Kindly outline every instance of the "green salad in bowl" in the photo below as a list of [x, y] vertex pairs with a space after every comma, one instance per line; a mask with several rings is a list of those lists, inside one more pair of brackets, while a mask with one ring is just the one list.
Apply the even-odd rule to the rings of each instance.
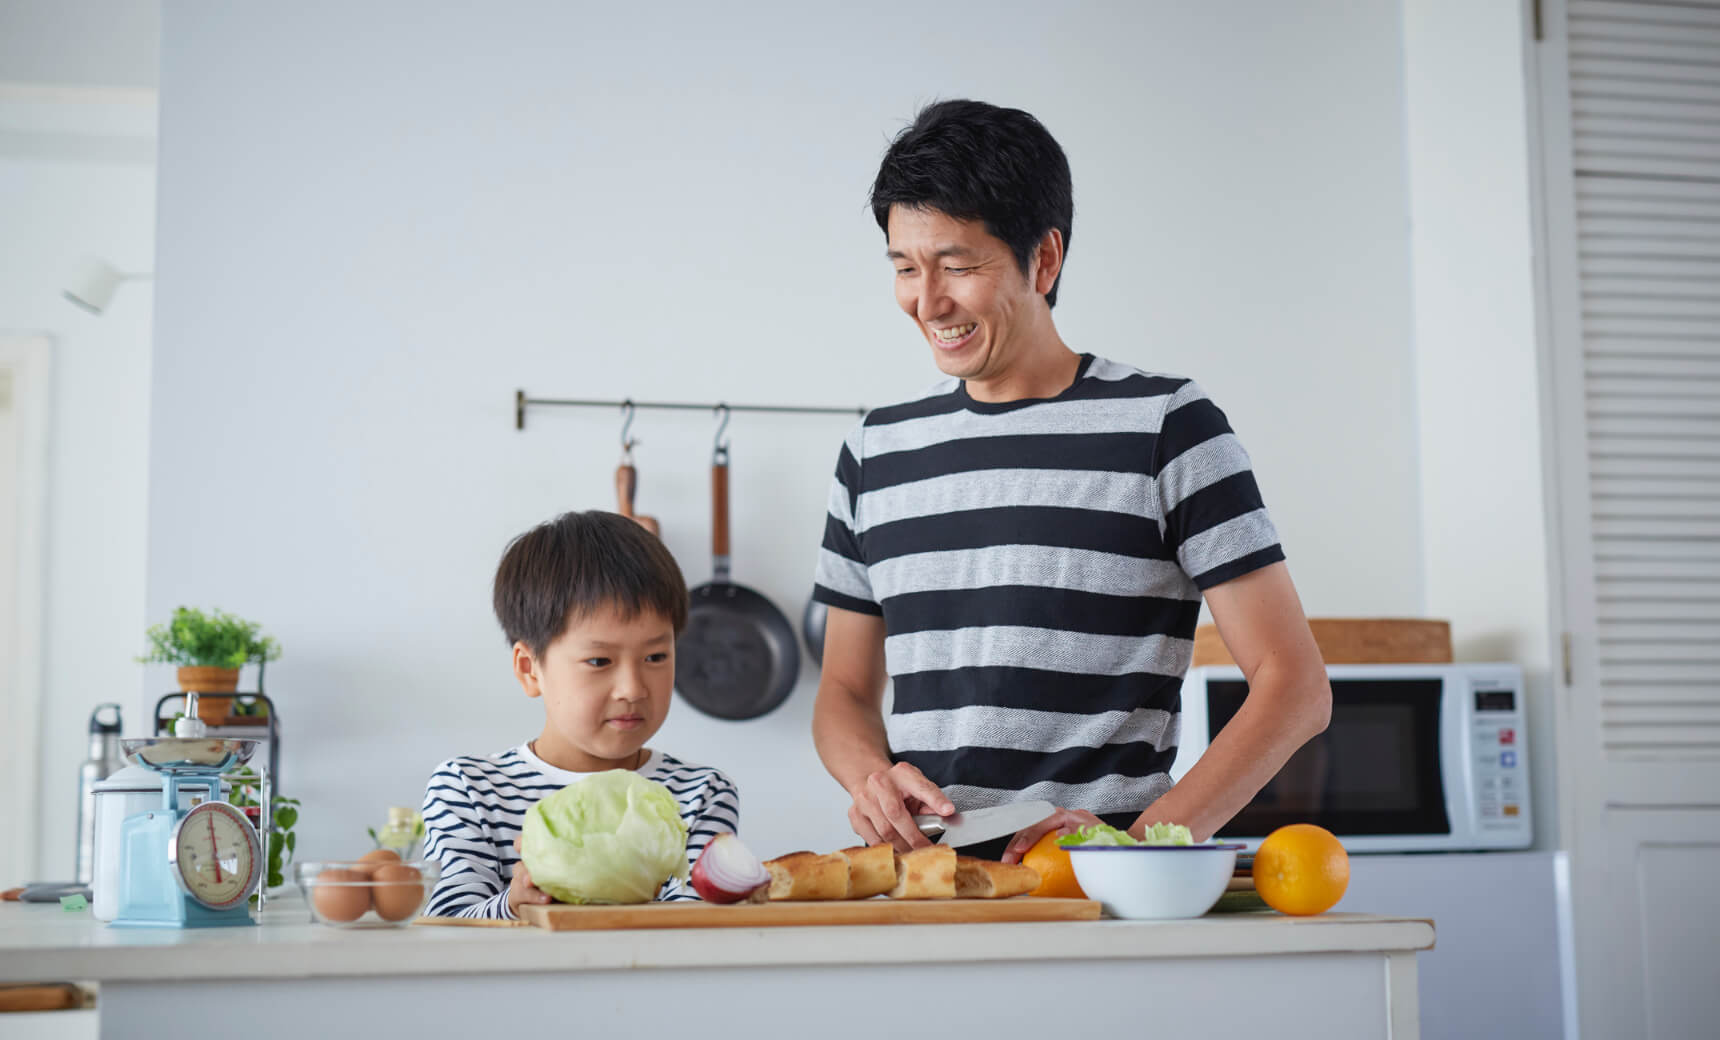
[[1111, 917], [1140, 919], [1169, 919], [1199, 917], [1212, 907], [1223, 893], [1233, 872], [1240, 844], [1219, 842], [1195, 843], [1187, 826], [1158, 822], [1147, 827], [1140, 840], [1120, 829], [1102, 824], [1084, 827], [1060, 838], [1057, 843], [1070, 854], [1070, 862], [1082, 891], [1102, 903]]
[[1058, 839], [1058, 844], [1065, 848], [1088, 846], [1191, 846], [1196, 844], [1189, 829], [1185, 825], [1160, 822], [1149, 825], [1141, 839], [1137, 840], [1125, 831], [1103, 824], [1085, 826]]

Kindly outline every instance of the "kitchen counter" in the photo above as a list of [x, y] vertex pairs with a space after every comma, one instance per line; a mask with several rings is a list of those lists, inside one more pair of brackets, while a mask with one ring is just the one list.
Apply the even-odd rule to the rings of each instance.
[[492, 1031], [504, 1013], [510, 1028], [613, 1029], [613, 1035], [662, 1035], [671, 1016], [705, 1019], [752, 1007], [771, 1012], [726, 1035], [721, 1025], [702, 1030], [717, 1036], [806, 1036], [811, 1021], [818, 1037], [875, 1036], [882, 1018], [958, 1020], [964, 1032], [1118, 1024], [1138, 1030], [1150, 1015], [1154, 1027], [1270, 1028], [1277, 1036], [1416, 1036], [1415, 951], [1432, 947], [1435, 929], [1423, 919], [1340, 913], [1297, 919], [1270, 913], [1214, 915], [1191, 921], [690, 929], [551, 933], [532, 928], [429, 927], [337, 929], [310, 923], [304, 905], [290, 898], [273, 903], [258, 927], [190, 930], [112, 928], [55, 906], [6, 904], [0, 910], [0, 982], [74, 980], [100, 982], [102, 1037], [149, 1036], [181, 1000], [244, 1016], [249, 1036], [356, 1035], [356, 1027], [429, 1029], [433, 1036]]

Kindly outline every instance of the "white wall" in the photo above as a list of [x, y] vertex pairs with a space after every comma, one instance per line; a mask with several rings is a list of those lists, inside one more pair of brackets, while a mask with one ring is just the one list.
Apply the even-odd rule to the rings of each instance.
[[1421, 465], [1422, 549], [1427, 614], [1453, 619], [1454, 651], [1459, 661], [1514, 661], [1524, 667], [1532, 747], [1530, 757], [1536, 848], [1559, 847], [1554, 737], [1557, 688], [1553, 674], [1548, 509], [1543, 463], [1543, 404], [1536, 328], [1535, 239], [1531, 203], [1525, 13], [1515, 5], [1482, 0], [1408, 0], [1403, 4], [1415, 334], [1414, 367]]
[[[511, 394], [874, 405], [911, 396], [937, 377], [924, 346], [892, 302], [881, 237], [863, 203], [885, 141], [925, 100], [963, 94], [1029, 108], [1061, 139], [1074, 167], [1078, 216], [1057, 320], [1075, 347], [1204, 381], [1251, 449], [1308, 609], [1315, 614], [1421, 614], [1424, 600], [1410, 324], [1400, 40], [1396, 4], [991, 4], [985, 13], [896, 2], [812, 11], [802, 4], [604, 6], [304, 3], [281, 9], [169, 1], [163, 21], [158, 333], [153, 377], [148, 608], [153, 619], [180, 602], [222, 606], [262, 620], [286, 647], [269, 680], [286, 724], [284, 784], [305, 801], [301, 855], [355, 853], [388, 804], [417, 804], [428, 770], [450, 754], [501, 749], [535, 733], [542, 716], [508, 679], [505, 648], [488, 610], [488, 581], [507, 538], [560, 510], [610, 505], [618, 415], [534, 410], [523, 433], [512, 430]], [[739, 417], [734, 424], [735, 573], [796, 615], [810, 581], [828, 475], [848, 419]], [[763, 854], [846, 843], [845, 801], [810, 749], [810, 677], [779, 713], [749, 723], [717, 723], [679, 704], [655, 744], [731, 771], [744, 792], [744, 831]], [[641, 414], [641, 510], [656, 515], [692, 582], [707, 576], [709, 423], [697, 415]]]
[[0, 80], [79, 88], [100, 87], [154, 88], [157, 79], [160, 18], [160, 0], [8, 0], [0, 6]]
[[127, 271], [149, 270], [154, 248], [154, 95], [152, 91], [55, 89], [0, 83], [0, 329], [44, 332], [51, 337], [46, 559], [41, 648], [40, 778], [32, 793], [41, 833], [31, 872], [36, 879], [69, 879], [73, 869], [77, 766], [87, 747], [86, 723], [93, 705], [111, 700], [125, 704], [129, 732], [142, 731], [134, 701], [140, 670], [130, 659], [142, 648], [151, 301], [147, 285], [124, 285], [105, 316], [93, 317], [62, 300], [60, 290], [84, 253], [104, 256]]

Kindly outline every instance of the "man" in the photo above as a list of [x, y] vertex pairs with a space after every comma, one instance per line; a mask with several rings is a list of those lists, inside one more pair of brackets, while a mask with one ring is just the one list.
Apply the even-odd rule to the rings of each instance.
[[[972, 101], [928, 105], [888, 148], [870, 196], [895, 273], [896, 301], [920, 329], [945, 380], [913, 402], [875, 410], [850, 434], [840, 452], [814, 595], [829, 608], [813, 731], [822, 762], [852, 797], [849, 819], [862, 839], [910, 849], [927, 843], [910, 818], [1045, 797], [1060, 809], [1004, 842], [966, 850], [1014, 862], [1044, 834], [1104, 821], [1137, 835], [1151, 822], [1182, 822], [1204, 841], [1240, 810], [1306, 740], [1325, 729], [1331, 705], [1325, 672], [1243, 451], [1221, 412], [1192, 380], [1146, 373], [1068, 348], [1051, 319], [1074, 212], [1069, 168], [1060, 146], [1030, 114]], [[1171, 785], [1181, 693], [1203, 592], [1226, 644], [1250, 681], [1247, 702], [1179, 785]], [[881, 711], [887, 675], [895, 689], [888, 722]]]

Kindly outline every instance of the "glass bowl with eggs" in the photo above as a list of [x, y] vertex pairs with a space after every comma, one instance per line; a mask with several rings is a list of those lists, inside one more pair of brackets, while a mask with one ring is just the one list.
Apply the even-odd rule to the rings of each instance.
[[294, 874], [315, 922], [338, 927], [404, 927], [419, 915], [439, 878], [440, 864], [425, 860], [403, 861], [389, 850], [377, 850], [357, 860], [308, 862], [296, 864]]

